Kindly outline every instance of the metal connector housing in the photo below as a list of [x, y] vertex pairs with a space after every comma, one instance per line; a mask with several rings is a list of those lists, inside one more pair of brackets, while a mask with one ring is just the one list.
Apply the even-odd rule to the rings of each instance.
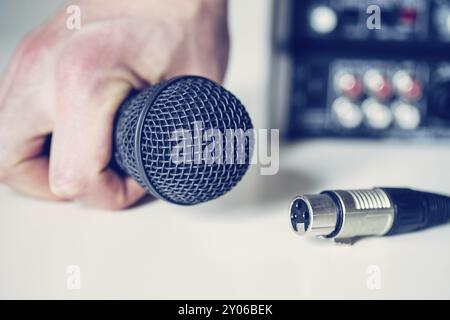
[[349, 242], [351, 239], [363, 236], [381, 236], [387, 234], [392, 227], [395, 215], [395, 211], [391, 200], [385, 191], [379, 188], [364, 190], [341, 190], [325, 191], [320, 194], [314, 195], [304, 195], [296, 197], [291, 203], [290, 212], [291, 225], [296, 232], [300, 234], [307, 234], [327, 238], [331, 238], [338, 242]]

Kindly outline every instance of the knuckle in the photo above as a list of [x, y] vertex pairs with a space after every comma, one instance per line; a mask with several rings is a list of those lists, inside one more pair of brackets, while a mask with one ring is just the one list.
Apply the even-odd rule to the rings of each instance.
[[87, 33], [79, 32], [70, 39], [64, 48], [57, 63], [57, 79], [62, 79], [66, 82], [72, 82], [83, 83], [86, 81], [92, 81], [97, 76], [92, 70], [106, 69], [112, 65], [110, 60], [113, 59], [109, 53], [108, 45], [106, 45], [99, 39], [101, 35], [95, 33], [90, 30]]
[[64, 54], [61, 57], [58, 63], [57, 76], [64, 78], [76, 76], [77, 77], [86, 73], [90, 70], [95, 66], [93, 54], [89, 50], [77, 48], [73, 48], [75, 49], [66, 50]]
[[75, 198], [79, 197], [85, 193], [88, 183], [88, 179], [80, 175], [75, 175], [68, 172], [59, 173], [50, 175], [49, 183], [51, 191], [56, 195], [61, 197], [70, 198]]
[[41, 32], [34, 32], [23, 39], [17, 47], [12, 59], [12, 64], [16, 66], [14, 70], [15, 75], [14, 79], [28, 79], [33, 72], [44, 69], [52, 61], [48, 58], [51, 54], [55, 39], [40, 31]]
[[34, 33], [29, 35], [28, 35], [22, 40], [17, 49], [15, 56], [21, 63], [31, 67], [32, 66], [41, 59], [43, 55], [47, 53], [50, 47], [50, 43], [49, 38], [38, 33]]

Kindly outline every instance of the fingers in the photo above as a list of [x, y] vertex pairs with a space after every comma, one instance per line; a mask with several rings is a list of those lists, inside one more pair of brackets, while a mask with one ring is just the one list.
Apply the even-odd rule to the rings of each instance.
[[[182, 23], [173, 23], [173, 19], [161, 19], [161, 14], [146, 16], [153, 11], [139, 9], [132, 12], [140, 18], [108, 19], [107, 13], [94, 23], [86, 23], [81, 30], [66, 37], [56, 37], [57, 26], [41, 34], [40, 38], [32, 36], [19, 52], [17, 61], [11, 64], [8, 72], [0, 83], [0, 179], [20, 191], [31, 195], [48, 199], [75, 199], [93, 206], [115, 209], [128, 207], [144, 195], [144, 190], [130, 178], [123, 178], [108, 168], [111, 155], [114, 116], [119, 105], [126, 97], [131, 87], [140, 88], [149, 83], [153, 84], [165, 78], [180, 74], [197, 74], [206, 76], [220, 82], [223, 78], [228, 42], [226, 30], [222, 28], [227, 19], [212, 18], [216, 23], [208, 23], [211, 13], [192, 9], [192, 4], [185, 4], [192, 12], [182, 19]], [[53, 132], [50, 160], [42, 154], [42, 144], [39, 138]], [[95, 10], [84, 10], [91, 13], [91, 21], [95, 20]], [[182, 9], [180, 15], [176, 20], [186, 14]], [[167, 6], [168, 13], [173, 11], [171, 6]], [[47, 37], [53, 45], [44, 42]], [[215, 44], [224, 42], [222, 47]]]
[[[89, 54], [85, 55], [81, 52], [77, 55], [75, 60], [71, 59], [69, 63], [63, 62], [59, 69], [57, 77], [62, 77], [58, 80], [57, 99], [58, 109], [56, 113], [51, 150], [49, 179], [51, 191], [59, 197], [75, 199], [88, 205], [109, 209], [120, 209], [128, 207], [142, 197], [145, 193], [143, 189], [130, 178], [124, 178], [107, 168], [111, 157], [112, 147], [113, 124], [116, 111], [120, 104], [127, 96], [131, 87], [130, 83], [123, 79], [119, 74], [123, 74], [118, 67], [105, 60], [101, 62], [91, 61], [93, 57]], [[100, 58], [103, 52], [97, 52], [94, 59]]]
[[46, 135], [51, 132], [51, 118], [49, 111], [52, 107], [52, 90], [49, 90], [49, 67], [47, 61], [41, 59], [44, 55], [48, 56], [46, 42], [34, 36], [28, 36], [18, 47], [5, 74], [0, 83], [0, 181], [5, 183], [14, 189], [31, 196], [52, 200], [62, 200], [50, 191], [48, 180], [48, 157], [43, 154], [43, 147]]
[[59, 185], [57, 180], [52, 185], [52, 191], [59, 194], [81, 202], [86, 205], [92, 207], [96, 207], [111, 210], [119, 210], [129, 207], [140, 199], [145, 195], [145, 191], [130, 177], [120, 177], [110, 169], [105, 170], [90, 176], [81, 172], [79, 177], [69, 182], [65, 181], [63, 185]]
[[48, 182], [48, 158], [44, 156], [24, 161], [11, 168], [8, 176], [14, 179], [5, 178], [5, 182], [9, 184], [10, 187], [20, 192], [33, 197], [49, 200], [63, 200], [63, 198], [58, 196], [51, 192]]
[[78, 96], [70, 93], [63, 89], [61, 93], [63, 98], [57, 114], [53, 134], [50, 165], [50, 188], [57, 196], [78, 200], [88, 205], [109, 209], [120, 209], [130, 206], [145, 194], [144, 190], [130, 178], [119, 177], [116, 173], [107, 168], [112, 150], [113, 121], [116, 109], [122, 100], [126, 97], [129, 87], [123, 82], [111, 82], [96, 88], [97, 92], [87, 96], [81, 92]]
[[169, 77], [186, 74], [197, 75], [204, 76], [219, 83], [223, 82], [228, 59], [229, 49], [229, 35], [227, 21], [227, 1], [207, 1], [196, 10], [195, 18], [188, 28], [183, 29], [183, 35], [178, 52], [183, 52], [173, 56], [164, 72]]

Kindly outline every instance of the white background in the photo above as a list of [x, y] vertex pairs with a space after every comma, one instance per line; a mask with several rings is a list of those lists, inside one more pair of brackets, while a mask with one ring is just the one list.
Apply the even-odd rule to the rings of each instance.
[[[290, 199], [298, 193], [319, 191], [332, 188], [360, 188], [376, 186], [408, 186], [450, 194], [450, 142], [437, 144], [416, 143], [315, 140], [284, 147], [281, 151], [281, 170], [276, 176], [260, 176], [258, 167], [253, 167], [240, 185], [225, 197], [203, 205], [185, 208], [158, 201], [117, 213], [88, 209], [74, 203], [49, 203], [26, 198], [0, 185], [0, 298], [178, 298], [182, 299], [249, 298], [253, 299], [350, 298], [450, 298], [450, 225], [402, 236], [364, 239], [352, 246], [337, 246], [330, 242], [298, 237], [290, 229], [287, 211]], [[230, 3], [230, 21], [233, 44], [230, 67], [225, 86], [238, 95], [247, 107], [257, 128], [266, 124], [271, 3], [266, 0], [235, 0]], [[0, 70], [4, 69], [15, 46], [23, 34], [64, 2], [60, 1], [2, 0], [0, 4]], [[70, 264], [81, 267], [81, 289], [68, 291], [66, 269]], [[381, 286], [377, 289], [370, 285], [373, 281]]]

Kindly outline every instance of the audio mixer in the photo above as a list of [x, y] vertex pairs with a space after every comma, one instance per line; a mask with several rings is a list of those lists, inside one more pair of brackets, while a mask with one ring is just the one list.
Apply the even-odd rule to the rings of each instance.
[[[396, 138], [427, 138], [450, 137], [450, 0], [332, 0], [314, 1], [276, 0], [274, 6], [272, 69], [272, 84], [273, 92], [271, 106], [273, 125], [281, 129], [286, 139], [327, 136], [337, 137]], [[371, 19], [379, 19], [379, 28], [373, 28], [370, 23]]]

